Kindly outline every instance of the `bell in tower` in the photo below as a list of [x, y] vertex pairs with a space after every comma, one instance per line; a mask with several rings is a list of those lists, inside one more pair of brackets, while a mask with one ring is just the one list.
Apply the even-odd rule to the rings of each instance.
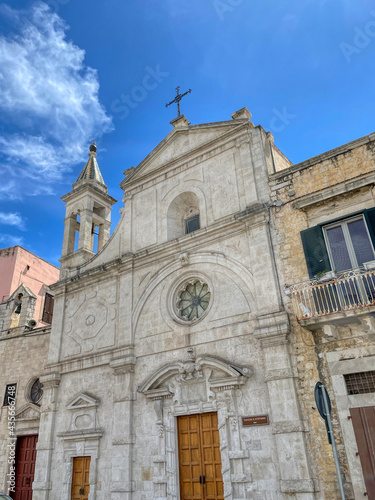
[[89, 148], [89, 158], [73, 187], [71, 191], [61, 198], [66, 204], [65, 228], [61, 263], [61, 268], [75, 267], [88, 261], [98, 251], [102, 248], [109, 239], [111, 222], [111, 207], [118, 201], [109, 195], [97, 162], [97, 147], [95, 141]]

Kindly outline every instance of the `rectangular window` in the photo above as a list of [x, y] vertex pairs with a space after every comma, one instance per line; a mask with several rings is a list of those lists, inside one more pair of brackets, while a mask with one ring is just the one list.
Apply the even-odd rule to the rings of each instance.
[[14, 403], [15, 402], [16, 390], [17, 384], [10, 384], [6, 386], [5, 396], [4, 397], [3, 406], [8, 406]]
[[199, 229], [200, 229], [200, 227], [199, 214], [196, 215], [189, 218], [185, 219], [185, 234], [187, 234], [195, 231]]
[[362, 266], [366, 262], [374, 260], [374, 252], [367, 226], [362, 215], [338, 222], [323, 227], [323, 231], [326, 239], [329, 255], [333, 269], [337, 271], [342, 271]]
[[54, 301], [54, 297], [50, 294], [46, 293], [45, 296], [44, 306], [43, 310], [42, 321], [46, 323], [51, 323], [52, 321], [53, 313]]
[[368, 371], [366, 372], [362, 372], [343, 375], [347, 386], [348, 395], [352, 395], [361, 394], [371, 393], [375, 392], [375, 371]]

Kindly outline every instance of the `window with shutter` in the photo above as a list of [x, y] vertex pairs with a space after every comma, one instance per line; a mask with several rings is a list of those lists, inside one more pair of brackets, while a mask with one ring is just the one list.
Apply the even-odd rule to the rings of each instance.
[[46, 293], [45, 297], [44, 306], [43, 310], [42, 321], [46, 323], [51, 323], [52, 321], [53, 314], [54, 298], [51, 294]]
[[310, 278], [314, 278], [318, 274], [329, 270], [341, 271], [362, 266], [364, 262], [375, 260], [375, 208], [366, 210], [359, 214], [351, 215], [344, 219], [333, 221], [310, 228], [301, 232], [301, 236], [307, 265]]

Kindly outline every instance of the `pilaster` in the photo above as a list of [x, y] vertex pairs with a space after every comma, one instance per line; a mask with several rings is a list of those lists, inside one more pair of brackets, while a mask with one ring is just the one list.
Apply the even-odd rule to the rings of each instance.
[[55, 416], [57, 409], [57, 402], [58, 388], [61, 378], [60, 373], [50, 373], [39, 378], [43, 386], [43, 404], [41, 412], [39, 432], [33, 488], [33, 500], [48, 500], [52, 485], [50, 478], [52, 457], [54, 446], [53, 440], [55, 424]]
[[135, 442], [135, 437], [133, 433], [133, 402], [136, 398], [136, 393], [134, 390], [134, 370], [136, 359], [132, 356], [114, 360], [109, 364], [113, 370], [114, 383], [113, 384], [113, 410], [112, 433], [112, 465], [111, 500], [132, 500], [135, 489], [132, 466], [133, 460], [133, 449]]
[[259, 325], [253, 334], [259, 340], [263, 350], [265, 360], [266, 378], [271, 408], [271, 423], [277, 449], [279, 467], [280, 491], [284, 494], [284, 498], [290, 498], [302, 500], [313, 500], [315, 496], [315, 489], [310, 470], [304, 435], [307, 430], [305, 424], [301, 419], [294, 378], [288, 347], [289, 322], [286, 314], [282, 312], [258, 317]]

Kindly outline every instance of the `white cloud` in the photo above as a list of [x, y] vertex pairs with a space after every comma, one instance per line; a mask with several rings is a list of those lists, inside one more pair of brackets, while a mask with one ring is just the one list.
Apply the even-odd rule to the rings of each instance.
[[20, 229], [24, 229], [24, 225], [25, 221], [21, 214], [14, 212], [0, 212], [0, 225], [6, 225], [15, 226], [19, 228]]
[[[85, 52], [66, 38], [67, 27], [59, 16], [51, 11], [45, 3], [36, 3], [30, 11], [16, 11], [7, 6], [1, 6], [2, 15], [7, 15], [18, 31], [11, 36], [0, 36], [0, 120], [11, 125], [12, 132], [3, 134], [0, 138], [0, 153], [2, 162], [7, 168], [7, 177], [10, 193], [16, 190], [36, 194], [38, 182], [51, 186], [57, 181], [62, 180], [65, 173], [76, 163], [85, 161], [85, 154], [89, 141], [112, 129], [111, 119], [99, 101], [99, 85], [97, 72], [84, 64]], [[9, 174], [16, 179], [16, 184], [9, 183]], [[28, 188], [22, 190], [22, 182]]]
[[0, 234], [0, 245], [4, 245], [6, 246], [2, 248], [5, 248], [10, 247], [18, 245], [22, 246], [24, 245], [24, 241], [23, 237], [15, 236], [7, 234]]

